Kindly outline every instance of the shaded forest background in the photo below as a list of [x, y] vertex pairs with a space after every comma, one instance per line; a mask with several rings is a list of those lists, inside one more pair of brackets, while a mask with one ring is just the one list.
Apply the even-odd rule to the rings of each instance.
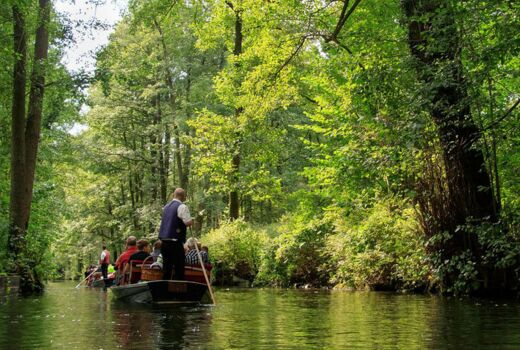
[[[128, 12], [116, 27], [108, 45], [98, 52], [95, 75], [70, 74], [60, 61], [71, 40], [71, 23], [50, 10], [48, 18], [42, 17], [42, 1], [9, 1], [0, 3], [0, 87], [0, 187], [0, 252], [3, 272], [19, 271], [22, 264], [33, 282], [50, 278], [78, 276], [86, 265], [96, 262], [102, 241], [116, 257], [126, 236], [156, 238], [162, 208], [177, 185], [188, 190], [188, 204], [196, 221], [194, 232], [207, 243], [219, 277], [234, 274], [255, 283], [280, 286], [305, 285], [463, 293], [516, 290], [520, 271], [520, 145], [519, 90], [520, 8], [517, 2], [501, 0], [484, 1], [412, 0], [395, 1], [361, 0], [351, 1], [169, 0], [129, 1]], [[12, 133], [16, 102], [16, 64], [21, 62], [16, 47], [14, 8], [25, 16], [25, 33], [29, 49], [36, 43], [42, 22], [50, 35], [42, 105], [41, 130], [29, 225], [17, 231], [13, 227]], [[30, 49], [24, 66], [29, 72], [38, 62]], [[77, 135], [69, 133], [75, 122], [88, 127]], [[32, 95], [26, 94], [22, 104], [31, 104]], [[31, 77], [25, 85], [40, 86]]]

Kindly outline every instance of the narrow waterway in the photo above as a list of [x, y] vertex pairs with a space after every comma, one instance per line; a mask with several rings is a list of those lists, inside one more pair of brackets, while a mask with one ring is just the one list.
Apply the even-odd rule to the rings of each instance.
[[435, 296], [399, 295], [387, 293], [258, 289], [221, 289], [216, 292], [217, 306], [186, 307], [120, 304], [112, 300], [110, 293], [97, 289], [74, 289], [74, 282], [49, 283], [46, 293], [42, 296], [17, 299], [0, 304], [0, 349], [167, 349], [178, 348], [203, 349], [406, 349], [520, 349], [520, 303], [513, 301], [497, 301], [449, 298]]

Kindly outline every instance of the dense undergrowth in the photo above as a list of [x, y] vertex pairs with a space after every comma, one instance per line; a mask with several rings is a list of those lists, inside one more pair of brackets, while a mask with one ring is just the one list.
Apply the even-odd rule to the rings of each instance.
[[209, 246], [211, 255], [217, 267], [214, 274], [221, 276], [223, 270], [231, 271], [239, 277], [249, 279], [256, 286], [266, 285], [281, 287], [295, 286], [330, 287], [362, 289], [425, 290], [432, 286], [434, 277], [427, 258], [424, 241], [421, 237], [412, 207], [403, 203], [383, 202], [370, 209], [365, 210], [363, 214], [355, 218], [346, 219], [341, 210], [331, 210], [322, 215], [314, 215], [310, 212], [303, 210], [284, 216], [279, 224], [267, 226], [252, 225], [240, 220], [223, 224], [220, 228], [208, 232], [202, 239]]
[[[202, 241], [209, 246], [211, 258], [215, 264], [214, 277], [217, 283], [231, 283], [231, 280], [222, 280], [223, 276], [233, 275], [250, 281], [255, 286], [292, 287], [326, 287], [346, 289], [385, 290], [415, 292], [447, 292], [453, 294], [468, 294], [486, 281], [479, 280], [477, 259], [469, 255], [457, 256], [451, 260], [441, 261], [429, 248], [438, 237], [433, 237], [427, 240], [421, 231], [416, 211], [412, 204], [396, 200], [387, 200], [354, 215], [346, 216], [340, 209], [326, 211], [321, 215], [314, 215], [310, 210], [301, 210], [284, 216], [280, 223], [266, 226], [251, 224], [241, 220], [225, 223], [219, 228], [206, 233]], [[511, 266], [515, 266], [520, 255], [518, 241], [518, 221], [509, 216], [498, 224], [477, 227], [479, 242], [487, 248], [481, 259], [491, 263], [498, 269], [506, 270]], [[440, 283], [446, 276], [457, 272], [453, 284], [447, 288]]]

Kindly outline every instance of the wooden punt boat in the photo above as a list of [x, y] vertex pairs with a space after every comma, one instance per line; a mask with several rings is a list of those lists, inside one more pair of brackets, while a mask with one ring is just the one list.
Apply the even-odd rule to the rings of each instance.
[[169, 280], [156, 280], [154, 281], [141, 281], [136, 283], [119, 286], [115, 286], [110, 289], [117, 300], [136, 303], [200, 303], [209, 288], [204, 284], [191, 281]]
[[[129, 265], [129, 271], [124, 277], [121, 285], [111, 287], [110, 289], [116, 300], [138, 303], [201, 303], [204, 297], [208, 291], [208, 287], [205, 282], [203, 273], [200, 267], [186, 265], [185, 270], [185, 276], [186, 280], [162, 280], [163, 271], [152, 269], [149, 264], [146, 264], [146, 261], [132, 261]], [[211, 271], [211, 265], [207, 267]]]

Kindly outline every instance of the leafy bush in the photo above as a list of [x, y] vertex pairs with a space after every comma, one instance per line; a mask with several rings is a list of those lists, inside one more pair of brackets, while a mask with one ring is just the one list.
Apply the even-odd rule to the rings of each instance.
[[327, 253], [324, 244], [328, 235], [332, 232], [332, 224], [323, 218], [313, 218], [301, 212], [297, 215], [282, 217], [282, 224], [276, 228], [277, 235], [268, 247], [263, 257], [262, 266], [255, 282], [259, 284], [266, 284], [276, 286], [282, 286], [308, 284], [318, 286], [326, 284], [328, 280], [328, 272], [326, 268]]
[[215, 267], [213, 272], [217, 279], [222, 275], [233, 274], [239, 277], [252, 281], [258, 272], [263, 252], [266, 248], [268, 240], [267, 234], [264, 230], [258, 229], [247, 223], [242, 220], [237, 220], [225, 223], [220, 227], [209, 232], [202, 237], [202, 243], [208, 246], [210, 257]]
[[414, 210], [403, 203], [390, 201], [380, 203], [366, 212], [366, 218], [357, 224], [353, 224], [340, 217], [336, 218], [335, 234], [329, 237], [327, 244], [331, 254], [329, 265], [333, 272], [331, 282], [336, 285], [354, 288], [395, 289], [413, 289], [424, 288], [430, 279], [429, 268], [423, 241], [419, 234]]
[[321, 218], [301, 210], [296, 214], [284, 217], [281, 225], [276, 228], [277, 235], [267, 247], [257, 279], [255, 283], [282, 286], [309, 284], [316, 286], [330, 285], [360, 289], [364, 288], [383, 289], [400, 289], [413, 290], [425, 288], [432, 280], [423, 241], [418, 229], [414, 209], [402, 202], [390, 199], [370, 209], [362, 208], [348, 215], [338, 208], [329, 211]]

